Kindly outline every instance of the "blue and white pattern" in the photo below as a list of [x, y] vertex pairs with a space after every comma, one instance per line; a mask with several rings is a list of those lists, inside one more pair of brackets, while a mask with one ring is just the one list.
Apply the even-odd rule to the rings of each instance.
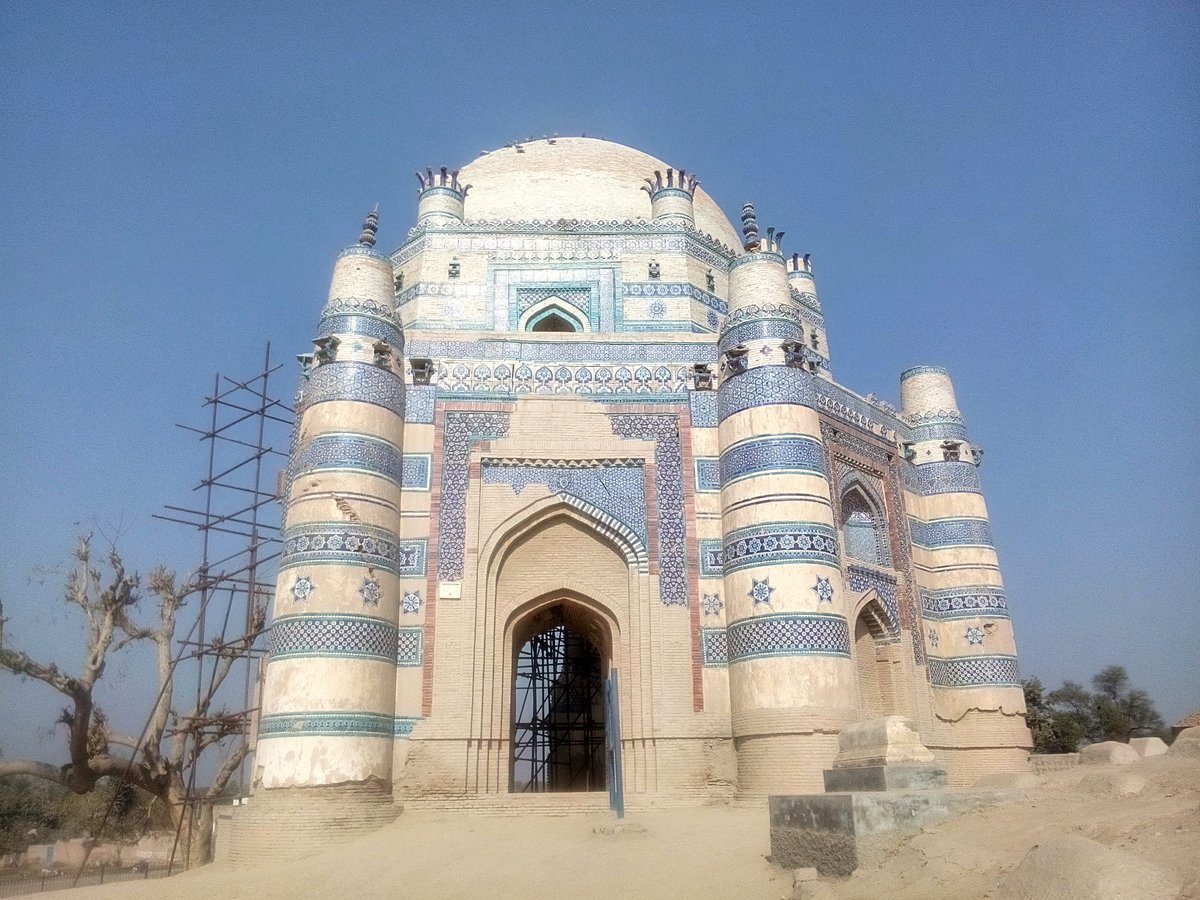
[[647, 306], [647, 312], [650, 317], [656, 319], [661, 319], [665, 317], [667, 310], [666, 304], [659, 300], [654, 300]]
[[723, 552], [720, 539], [701, 539], [697, 541], [700, 564], [700, 575], [706, 577], [721, 577], [723, 573]]
[[430, 484], [432, 461], [432, 454], [404, 454], [402, 461], [401, 484], [404, 489], [415, 491], [430, 491]]
[[928, 670], [931, 684], [938, 687], [951, 688], [996, 687], [1022, 687], [1016, 656], [1007, 655], [993, 655], [944, 658], [928, 657]]
[[993, 547], [993, 542], [990, 525], [987, 519], [966, 517], [942, 519], [928, 522], [909, 517], [909, 525], [912, 544], [928, 549], [964, 546]]
[[777, 588], [770, 585], [769, 578], [765, 578], [761, 581], [752, 578], [752, 585], [750, 590], [746, 595], [752, 599], [754, 605], [766, 604], [769, 605], [773, 594]]
[[397, 484], [401, 484], [402, 468], [402, 456], [398, 447], [385, 440], [367, 435], [341, 433], [319, 435], [302, 445], [291, 454], [289, 461], [289, 473], [292, 478], [307, 471], [336, 470], [363, 472], [381, 476]]
[[364, 605], [379, 606], [383, 596], [383, 592], [380, 582], [373, 578], [366, 577], [358, 590], [358, 592], [362, 598]]
[[846, 620], [840, 616], [829, 614], [770, 613], [739, 621], [726, 626], [730, 663], [765, 657], [807, 655], [829, 655], [850, 658], [850, 637]]
[[936, 629], [930, 626], [927, 633], [929, 645], [931, 649], [937, 649], [939, 642], [939, 635]]
[[301, 406], [306, 410], [320, 403], [330, 401], [357, 401], [379, 406], [401, 416], [405, 413], [404, 381], [390, 370], [368, 363], [353, 361], [336, 361], [319, 366], [310, 375], [307, 385], [302, 391]]
[[674, 414], [651, 415], [631, 414], [612, 414], [610, 418], [614, 435], [624, 438], [655, 442], [656, 489], [658, 520], [660, 598], [664, 605], [688, 606], [686, 560], [687, 537], [684, 511], [682, 443], [680, 438], [678, 416]]
[[839, 568], [837, 539], [833, 528], [821, 523], [803, 523], [793, 522], [755, 525], [729, 531], [723, 542], [723, 570], [727, 573], [750, 567], [785, 564], [817, 564]]
[[404, 341], [401, 331], [393, 322], [379, 317], [366, 315], [351, 315], [343, 313], [323, 316], [318, 327], [318, 338], [336, 335], [355, 335], [388, 342], [396, 352], [402, 352]]
[[692, 427], [717, 427], [718, 423], [717, 414], [717, 391], [711, 390], [690, 391], [688, 396], [690, 411], [690, 418]]
[[720, 615], [724, 605], [722, 601], [719, 593], [703, 593], [701, 600], [701, 607], [702, 611], [705, 616], [716, 616]]
[[727, 485], [744, 478], [762, 474], [799, 472], [822, 475], [826, 475], [826, 460], [824, 447], [820, 441], [810, 436], [793, 434], [749, 438], [731, 445], [720, 456], [720, 482]]
[[718, 389], [718, 419], [722, 422], [738, 412], [763, 406], [787, 404], [809, 406], [815, 406], [814, 376], [802, 369], [778, 365], [767, 365], [751, 368], [743, 373], [722, 379]]
[[473, 360], [505, 362], [511, 365], [515, 361], [530, 365], [547, 364], [627, 366], [646, 365], [691, 365], [695, 363], [716, 363], [717, 357], [716, 348], [711, 340], [662, 343], [646, 340], [590, 342], [554, 342], [505, 336], [464, 340], [431, 339], [415, 337], [409, 342], [407, 354], [410, 358], [426, 357], [436, 360]]
[[422, 721], [422, 717], [414, 716], [396, 716], [394, 722], [394, 736], [398, 739], [409, 739], [416, 724]]
[[728, 311], [728, 303], [715, 295], [689, 283], [675, 282], [649, 281], [651, 282], [624, 282], [624, 296], [629, 297], [686, 297], [702, 304], [715, 314], [711, 318], [715, 319], [718, 313], [724, 316]]
[[424, 629], [418, 625], [410, 627], [402, 627], [397, 630], [397, 638], [395, 659], [398, 667], [418, 667], [423, 665], [424, 659], [423, 649], [424, 645]]
[[377, 618], [351, 614], [309, 614], [277, 618], [271, 627], [268, 648], [271, 659], [310, 657], [325, 657], [371, 659], [393, 664], [397, 635], [396, 626]]
[[617, 465], [592, 465], [580, 467], [537, 465], [500, 465], [486, 459], [480, 472], [484, 484], [508, 484], [517, 495], [532, 484], [542, 486], [553, 492], [575, 496], [613, 517], [637, 535], [644, 549], [648, 544], [645, 473], [644, 467], [640, 462]]
[[1007, 599], [1001, 587], [982, 585], [980, 586], [966, 586], [934, 591], [921, 591], [922, 611], [924, 617], [936, 620], [982, 617], [1009, 618]]
[[715, 493], [720, 491], [720, 468], [718, 459], [711, 457], [696, 457], [694, 461], [695, 477], [695, 491], [700, 492]]
[[265, 714], [260, 718], [258, 739], [305, 737], [367, 737], [392, 739], [394, 735], [394, 716], [356, 711], [340, 712], [320, 712]]
[[905, 488], [911, 492], [923, 496], [957, 492], [968, 493], [982, 493], [977, 467], [973, 463], [958, 461], [944, 461], [940, 460], [917, 465], [907, 462], [902, 463], [902, 470]]
[[834, 589], [831, 583], [831, 579], [818, 577], [812, 589], [817, 596], [818, 604], [827, 603], [832, 604], [834, 597]]
[[744, 321], [731, 327], [727, 323], [721, 334], [719, 345], [719, 351], [724, 352], [740, 344], [748, 344], [752, 342], [766, 340], [771, 342], [765, 346], [768, 350], [773, 346], [777, 348], [779, 344], [785, 341], [796, 341], [805, 344], [805, 326], [800, 321], [770, 318]]
[[702, 662], [705, 667], [727, 667], [729, 660], [727, 633], [725, 628], [704, 628], [700, 630]]
[[970, 626], [966, 628], [964, 636], [969, 645], [975, 646], [983, 644], [984, 640], [984, 630], [976, 626]]
[[405, 422], [412, 424], [430, 424], [434, 422], [436, 388], [432, 385], [410, 385], [407, 390], [407, 395], [405, 403]]
[[381, 569], [402, 576], [425, 575], [425, 539], [407, 539], [400, 541], [387, 529], [355, 523], [337, 522], [304, 524], [286, 528], [283, 533], [284, 547], [281, 558], [281, 569], [302, 565], [355, 565]]
[[296, 578], [290, 591], [295, 602], [306, 602], [310, 595], [315, 591], [316, 587], [310, 577], [306, 575], [301, 575]]
[[894, 629], [899, 629], [901, 624], [898, 599], [898, 583], [896, 577], [868, 568], [851, 564], [847, 568], [847, 585], [850, 591], [861, 594], [873, 589], [879, 597]]
[[508, 430], [509, 414], [502, 412], [466, 412], [452, 411], [446, 413], [443, 434], [442, 459], [442, 479], [440, 500], [438, 558], [439, 580], [457, 581], [463, 575], [466, 527], [466, 498], [469, 482], [469, 467], [471, 447], [478, 441], [502, 437]]
[[406, 591], [403, 595], [401, 603], [401, 610], [403, 614], [410, 615], [415, 615], [420, 612], [422, 604], [422, 599], [419, 591]]

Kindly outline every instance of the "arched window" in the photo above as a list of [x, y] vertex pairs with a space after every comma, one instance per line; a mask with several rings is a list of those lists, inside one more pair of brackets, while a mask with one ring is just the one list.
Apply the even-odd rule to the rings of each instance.
[[554, 313], [552, 313], [542, 318], [535, 323], [530, 330], [536, 332], [574, 332], [577, 330], [566, 318]]
[[880, 566], [890, 566], [890, 555], [888, 551], [886, 531], [881, 511], [860, 485], [851, 485], [842, 496], [841, 504], [843, 527], [843, 542], [847, 556], [852, 559]]
[[535, 332], [567, 333], [580, 332], [585, 330], [581, 321], [574, 315], [558, 304], [552, 302], [547, 304], [542, 309], [534, 311], [524, 322], [525, 330]]

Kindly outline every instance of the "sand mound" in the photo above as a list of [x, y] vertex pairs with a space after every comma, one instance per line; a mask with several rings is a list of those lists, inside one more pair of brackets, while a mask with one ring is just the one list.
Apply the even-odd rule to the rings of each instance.
[[1078, 835], [1061, 835], [1034, 846], [1016, 868], [1000, 882], [1000, 895], [1015, 900], [1128, 900], [1135, 897], [1145, 900], [1173, 900], [1179, 896], [1181, 885], [1173, 873], [1146, 862], [1133, 854], [1108, 847]]

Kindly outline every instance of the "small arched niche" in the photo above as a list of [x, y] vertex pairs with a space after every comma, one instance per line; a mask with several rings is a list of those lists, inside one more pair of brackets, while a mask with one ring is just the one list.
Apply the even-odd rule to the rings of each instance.
[[551, 298], [547, 303], [539, 305], [529, 312], [523, 319], [524, 330], [532, 332], [567, 333], [578, 333], [586, 330], [583, 321], [564, 306], [556, 302]]
[[882, 567], [890, 567], [891, 563], [886, 527], [882, 509], [870, 494], [857, 482], [852, 482], [842, 494], [841, 503], [843, 542], [847, 556], [855, 560]]

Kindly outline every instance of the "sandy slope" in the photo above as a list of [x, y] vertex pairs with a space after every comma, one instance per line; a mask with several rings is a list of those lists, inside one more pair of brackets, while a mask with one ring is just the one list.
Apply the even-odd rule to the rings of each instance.
[[[300, 898], [630, 898], [783, 898], [791, 896], [791, 875], [772, 868], [765, 858], [769, 848], [766, 808], [710, 808], [633, 813], [625, 830], [612, 833], [612, 819], [594, 817], [483, 818], [454, 813], [408, 812], [379, 833], [298, 862], [236, 871], [214, 866], [171, 879], [82, 889], [72, 895], [111, 898]], [[997, 805], [883, 844], [852, 878], [829, 884], [829, 895], [844, 898], [997, 898], [996, 883], [1037, 842], [1054, 833], [1079, 833], [1172, 869], [1186, 886], [1183, 896], [1200, 897], [1200, 758], [1182, 759], [1167, 756], [1124, 767], [1081, 768], [1033, 782]], [[1119, 796], [1142, 783], [1135, 794]]]

